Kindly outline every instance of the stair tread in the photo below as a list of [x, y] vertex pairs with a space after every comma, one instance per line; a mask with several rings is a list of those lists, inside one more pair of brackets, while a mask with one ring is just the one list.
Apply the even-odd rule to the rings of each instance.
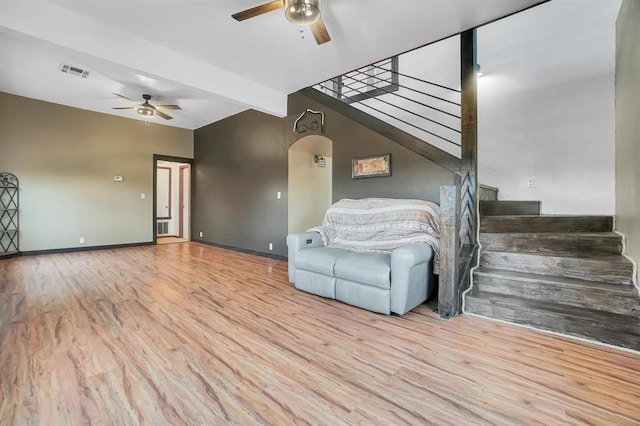
[[493, 255], [503, 253], [508, 256], [547, 258], [572, 259], [595, 261], [600, 261], [610, 263], [614, 263], [622, 265], [633, 265], [633, 262], [623, 255], [619, 254], [610, 254], [608, 255], [587, 253], [571, 254], [565, 254], [561, 253], [555, 254], [522, 252], [498, 250], [483, 250], [484, 253], [490, 253]]
[[480, 264], [488, 268], [538, 274], [567, 277], [589, 280], [632, 285], [633, 273], [633, 262], [621, 255], [589, 255], [585, 254], [575, 255], [556, 255], [502, 251], [484, 251], [480, 251]]
[[589, 219], [596, 218], [600, 219], [605, 218], [609, 218], [612, 216], [606, 215], [592, 215], [570, 214], [541, 214], [539, 215], [485, 215], [484, 218], [496, 218], [501, 219], [512, 220], [526, 218], [566, 218], [570, 219], [581, 218]]
[[586, 308], [556, 303], [541, 302], [534, 300], [515, 297], [473, 289], [466, 297], [481, 303], [497, 305], [508, 308], [521, 310], [526, 309], [530, 314], [532, 311], [545, 312], [552, 315], [559, 315], [567, 319], [574, 320], [586, 320], [595, 328], [605, 328], [617, 332], [634, 335], [640, 337], [640, 318], [633, 316]]
[[613, 230], [613, 218], [610, 216], [594, 215], [590, 216], [580, 215], [502, 215], [486, 216], [480, 215], [480, 232], [492, 232], [505, 233], [529, 231], [538, 233], [551, 232], [608, 232]]
[[[540, 203], [540, 201], [538, 200], [480, 200], [481, 202], [488, 201], [494, 203], [502, 203], [506, 204], [519, 203]], [[486, 185], [479, 185], [482, 186], [486, 187]], [[488, 187], [491, 188], [493, 187]]]
[[497, 200], [480, 200], [479, 209], [481, 216], [521, 215], [540, 215], [540, 201], [528, 200], [522, 200], [518, 201], [512, 200], [507, 201]]
[[524, 237], [529, 236], [549, 238], [583, 238], [596, 237], [617, 238], [621, 238], [621, 235], [616, 232], [610, 231], [605, 231], [601, 232], [481, 232], [482, 235], [513, 237]]
[[580, 289], [585, 288], [605, 291], [608, 293], [614, 293], [619, 296], [634, 298], [640, 298], [638, 291], [633, 285], [619, 284], [585, 280], [574, 278], [511, 271], [493, 268], [481, 267], [474, 270], [474, 274], [493, 277], [538, 284], [542, 283], [550, 285], [569, 287], [576, 289]]
[[592, 255], [621, 255], [623, 246], [622, 236], [614, 232], [480, 232], [479, 241], [484, 251], [498, 251], [558, 256], [575, 256], [580, 257], [587, 254]]

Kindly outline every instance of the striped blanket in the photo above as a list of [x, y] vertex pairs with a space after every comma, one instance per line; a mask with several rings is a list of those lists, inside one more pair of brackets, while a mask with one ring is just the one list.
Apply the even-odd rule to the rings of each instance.
[[389, 253], [394, 249], [410, 243], [421, 242], [429, 244], [434, 250], [433, 268], [434, 273], [438, 274], [439, 246], [439, 206], [432, 202], [422, 200], [404, 199], [369, 198], [365, 199], [343, 199], [333, 204], [327, 211], [322, 225], [308, 230], [320, 233], [325, 246], [357, 251], [380, 252]]

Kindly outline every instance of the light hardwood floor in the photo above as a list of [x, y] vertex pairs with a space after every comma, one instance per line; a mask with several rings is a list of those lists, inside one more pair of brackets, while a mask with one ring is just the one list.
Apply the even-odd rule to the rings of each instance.
[[157, 241], [156, 243], [160, 245], [163, 244], [184, 243], [189, 241], [185, 238], [178, 237], [174, 236], [168, 236], [166, 237], [157, 237]]
[[0, 259], [0, 425], [151, 424], [245, 424], [395, 424], [576, 424], [631, 425], [640, 422], [640, 356], [468, 316], [442, 321], [427, 304], [403, 316], [383, 316], [297, 291], [287, 283], [286, 263], [193, 243]]

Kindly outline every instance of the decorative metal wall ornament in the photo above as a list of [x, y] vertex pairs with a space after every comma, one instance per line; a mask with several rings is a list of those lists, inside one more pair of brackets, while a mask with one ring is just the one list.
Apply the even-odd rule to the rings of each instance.
[[[324, 117], [324, 113], [320, 111], [315, 111], [310, 109], [306, 109], [294, 122], [293, 127], [293, 132], [301, 134], [311, 130], [312, 131], [316, 131], [320, 125], [321, 133], [324, 134], [325, 130]], [[309, 122], [301, 123], [301, 120], [309, 114], [320, 115], [320, 123], [319, 125], [317, 119]]]
[[10, 173], [7, 173], [4, 172], [0, 173], [0, 186], [5, 187], [17, 188], [18, 186], [18, 180], [16, 176]]

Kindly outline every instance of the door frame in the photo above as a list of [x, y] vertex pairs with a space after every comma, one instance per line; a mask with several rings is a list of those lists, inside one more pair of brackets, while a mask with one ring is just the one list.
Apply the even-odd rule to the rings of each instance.
[[157, 243], [157, 178], [156, 169], [158, 165], [158, 161], [166, 161], [178, 163], [186, 163], [190, 165], [190, 183], [189, 187], [190, 213], [190, 228], [193, 229], [193, 216], [194, 208], [192, 200], [193, 200], [193, 189], [194, 159], [191, 158], [179, 157], [157, 154], [153, 154], [153, 160], [152, 164], [153, 168], [153, 185], [152, 208], [152, 242], [155, 246]]
[[[184, 238], [185, 227], [184, 220], [184, 186], [185, 182], [184, 181], [185, 169], [189, 169], [190, 177], [191, 173], [192, 165], [185, 165], [181, 164], [179, 167], [179, 178], [178, 192], [179, 190], [178, 199], [178, 205], [179, 209], [178, 214], [178, 238]], [[191, 189], [192, 183], [191, 179], [189, 179], [189, 189]], [[189, 197], [190, 205], [190, 211], [191, 209], [191, 197]]]

